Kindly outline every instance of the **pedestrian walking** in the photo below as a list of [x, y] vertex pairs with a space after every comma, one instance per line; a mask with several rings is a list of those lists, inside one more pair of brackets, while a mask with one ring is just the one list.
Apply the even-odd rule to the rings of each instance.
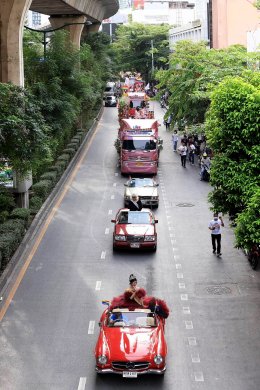
[[169, 115], [167, 119], [166, 118], [165, 122], [166, 132], [170, 127], [170, 126], [172, 119], [171, 115]]
[[189, 161], [193, 166], [194, 164], [194, 163], [195, 149], [196, 149], [194, 144], [192, 140], [191, 139], [189, 146]]
[[175, 152], [177, 151], [178, 135], [176, 129], [172, 135], [172, 139], [173, 151]]
[[[212, 242], [213, 254], [215, 254], [217, 250], [217, 254], [218, 257], [222, 255], [221, 250], [221, 227], [224, 227], [224, 223], [222, 217], [217, 214], [219, 213], [214, 213], [213, 216], [213, 220], [210, 221], [208, 227], [210, 231], [211, 229], [211, 238]], [[216, 244], [217, 242], [217, 246], [216, 248]]]
[[180, 153], [181, 157], [181, 163], [184, 168], [186, 168], [186, 164], [187, 152], [187, 147], [182, 140], [180, 147], [178, 149]]

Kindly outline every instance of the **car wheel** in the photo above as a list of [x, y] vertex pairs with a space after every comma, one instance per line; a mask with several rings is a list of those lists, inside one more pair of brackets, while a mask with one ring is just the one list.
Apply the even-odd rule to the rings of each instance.
[[156, 252], [157, 248], [157, 245], [154, 245], [152, 248], [152, 252]]
[[113, 252], [119, 251], [118, 250], [118, 249], [114, 244], [113, 246]]

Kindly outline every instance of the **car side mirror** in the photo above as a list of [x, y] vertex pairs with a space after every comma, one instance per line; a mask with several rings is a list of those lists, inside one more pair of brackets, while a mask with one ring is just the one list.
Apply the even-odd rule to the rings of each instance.
[[102, 323], [103, 322], [99, 322], [98, 324], [100, 328], [102, 324]]
[[128, 186], [127, 183], [124, 183], [124, 186]]
[[154, 222], [157, 223], [158, 223], [158, 220], [156, 218]]
[[156, 183], [156, 187], [160, 186], [159, 185], [159, 183]]
[[114, 219], [111, 220], [112, 223], [116, 223], [116, 220]]

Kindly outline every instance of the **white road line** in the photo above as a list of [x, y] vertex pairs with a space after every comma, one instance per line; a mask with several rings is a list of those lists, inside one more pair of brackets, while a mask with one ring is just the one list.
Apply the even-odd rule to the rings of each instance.
[[192, 321], [185, 321], [185, 325], [186, 329], [193, 329], [193, 325]]
[[89, 334], [94, 334], [95, 322], [96, 321], [89, 321], [88, 335]]
[[115, 172], [115, 176], [118, 176], [118, 174], [119, 173]]
[[172, 248], [173, 252], [179, 251], [179, 248], [175, 247], [177, 248]]
[[113, 183], [113, 187], [116, 187], [117, 185], [117, 183]]
[[185, 283], [180, 282], [179, 285], [179, 289], [185, 289], [186, 288]]
[[193, 353], [192, 352], [191, 357], [193, 363], [200, 363], [200, 357], [198, 353]]
[[202, 372], [194, 372], [194, 377], [196, 382], [204, 382], [204, 377]]
[[187, 301], [188, 299], [188, 294], [181, 294], [181, 300], [184, 301], [184, 300]]
[[109, 228], [106, 228], [105, 231], [105, 235], [109, 234]]
[[177, 278], [179, 279], [183, 279], [183, 273], [177, 273]]
[[183, 314], [191, 314], [190, 309], [188, 306], [187, 307], [183, 307], [182, 310], [183, 310]]
[[112, 210], [110, 210], [112, 209], [108, 210], [108, 215], [112, 215]]
[[176, 242], [176, 239], [171, 239], [171, 243], [172, 245], [176, 244], [177, 240]]
[[101, 259], [105, 259], [106, 255], [106, 251], [102, 251], [101, 254], [101, 258], [100, 256]]
[[78, 390], [85, 390], [86, 380], [88, 378], [84, 377], [80, 377], [78, 388]]
[[115, 199], [115, 195], [111, 195], [111, 198], [112, 200]]
[[95, 290], [99, 291], [100, 289], [101, 291], [101, 283], [103, 282], [99, 281], [96, 281], [96, 285]]
[[197, 345], [197, 341], [196, 337], [188, 337], [188, 342], [190, 346], [196, 346]]
[[166, 192], [165, 188], [163, 187], [161, 187], [161, 190], [163, 193]]
[[171, 218], [171, 215], [166, 215], [166, 218]]
[[168, 226], [168, 230], [171, 231], [175, 229], [171, 226]]
[[176, 265], [176, 269], [182, 269], [182, 265], [180, 264], [176, 264], [175, 267]]
[[176, 261], [180, 259], [180, 255], [174, 255], [174, 260]]

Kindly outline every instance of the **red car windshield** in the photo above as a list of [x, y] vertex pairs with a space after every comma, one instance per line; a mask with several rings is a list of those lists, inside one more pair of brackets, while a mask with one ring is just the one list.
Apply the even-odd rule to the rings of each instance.
[[156, 150], [156, 142], [152, 140], [139, 140], [133, 139], [131, 140], [124, 140], [123, 142], [122, 149], [130, 151], [135, 150], [145, 150], [149, 151], [152, 150]]
[[150, 213], [149, 212], [127, 211], [123, 211], [119, 214], [118, 219], [118, 223], [123, 224], [149, 224], [153, 223], [153, 219]]
[[108, 326], [111, 327], [134, 326], [132, 327], [152, 327], [157, 326], [156, 319], [154, 313], [138, 312], [134, 311], [122, 312], [117, 311], [108, 314], [107, 323]]

